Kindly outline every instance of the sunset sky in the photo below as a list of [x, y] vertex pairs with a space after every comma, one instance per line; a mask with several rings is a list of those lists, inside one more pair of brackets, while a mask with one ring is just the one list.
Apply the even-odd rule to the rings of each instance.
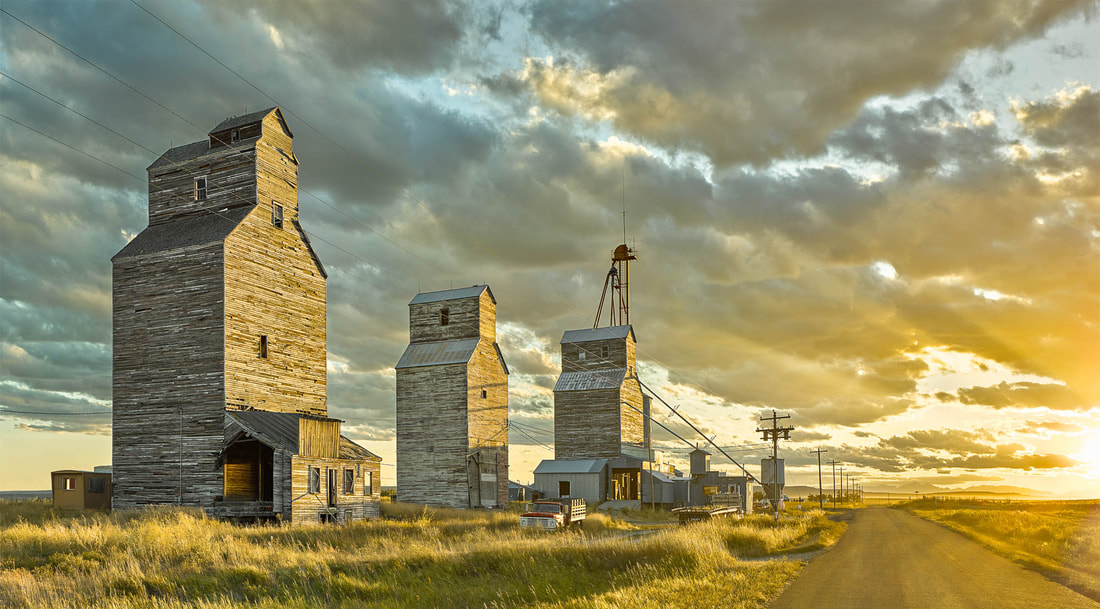
[[[296, 136], [302, 221], [328, 271], [329, 415], [345, 420], [345, 433], [385, 457], [384, 484], [394, 484], [394, 366], [408, 341], [408, 301], [418, 292], [489, 282], [498, 301], [498, 337], [510, 368], [511, 478], [525, 483], [553, 440], [553, 397], [562, 331], [591, 326], [612, 249], [622, 241], [622, 204], [639, 260], [631, 267], [632, 311], [643, 381], [756, 469], [765, 451], [755, 431], [760, 413], [778, 410], [798, 429], [782, 447], [795, 484], [817, 484], [814, 447], [847, 464], [869, 490], [1016, 485], [1072, 496], [1100, 497], [1100, 8], [1071, 0], [597, 2], [185, 1], [90, 2], [5, 0], [0, 15], [0, 328], [0, 412], [0, 438], [0, 490], [49, 488], [48, 471], [110, 463], [111, 257], [147, 224], [145, 168], [170, 146], [193, 142], [226, 117], [279, 104]], [[659, 408], [657, 419], [691, 440], [702, 440]], [[657, 436], [676, 460], [687, 448], [667, 434]]]

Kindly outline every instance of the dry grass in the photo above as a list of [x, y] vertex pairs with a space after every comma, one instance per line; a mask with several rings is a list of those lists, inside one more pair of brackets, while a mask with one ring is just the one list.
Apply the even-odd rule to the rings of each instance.
[[783, 561], [745, 562], [739, 558], [779, 553], [812, 539], [838, 535], [839, 528], [817, 512], [785, 518], [778, 526], [761, 517], [677, 527], [650, 534], [628, 537], [634, 525], [595, 514], [583, 529], [549, 534], [519, 529], [513, 512], [429, 510], [412, 506], [387, 506], [388, 519], [339, 527], [236, 526], [206, 519], [196, 510], [155, 510], [138, 513], [66, 515], [51, 512], [43, 502], [0, 502], [0, 607], [279, 607], [421, 607], [566, 608], [726, 606], [736, 608], [762, 607], [801, 569], [800, 563]]
[[918, 515], [943, 524], [987, 546], [1005, 556], [1042, 573], [1100, 602], [1100, 501], [1046, 501], [942, 500], [927, 499], [904, 504], [904, 508]]

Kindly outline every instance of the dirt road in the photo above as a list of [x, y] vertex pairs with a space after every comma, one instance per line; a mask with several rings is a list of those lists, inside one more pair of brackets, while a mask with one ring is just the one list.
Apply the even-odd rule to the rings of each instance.
[[962, 536], [900, 510], [877, 507], [857, 511], [851, 525], [834, 549], [814, 559], [786, 591], [769, 608], [774, 609], [1038, 609], [1044, 608], [1073, 609], [1079, 608], [1100, 609], [1100, 604], [996, 555]]

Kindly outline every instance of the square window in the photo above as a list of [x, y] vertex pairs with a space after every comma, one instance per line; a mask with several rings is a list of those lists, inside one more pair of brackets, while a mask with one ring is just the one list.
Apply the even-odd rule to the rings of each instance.
[[605, 358], [609, 357], [609, 346], [606, 346], [606, 345], [601, 347], [601, 357]]
[[483, 399], [487, 398], [487, 391], [486, 389], [482, 389], [480, 392], [480, 397]]
[[231, 143], [236, 143], [240, 140], [239, 133], [239, 129], [235, 129], [231, 131]]
[[207, 198], [207, 177], [199, 177], [195, 178], [194, 187], [194, 201], [201, 201]]
[[72, 490], [76, 490], [76, 477], [65, 477], [63, 482], [63, 486], [64, 490], [70, 491]]
[[94, 477], [88, 479], [88, 491], [94, 493], [101, 493], [105, 492], [105, 484], [106, 480], [101, 477]]
[[440, 326], [447, 326], [449, 323], [449, 308], [444, 308], [440, 310]]
[[273, 202], [272, 205], [272, 216], [271, 220], [274, 227], [281, 229], [283, 228], [283, 207], [280, 205]]
[[266, 359], [268, 356], [268, 337], [264, 335], [259, 336], [258, 357]]
[[578, 359], [581, 361], [585, 361], [586, 357], [586, 352], [582, 350], [578, 352]]
[[309, 493], [314, 494], [319, 494], [321, 491], [321, 478], [320, 469], [316, 467], [310, 467], [309, 474]]
[[364, 474], [364, 495], [373, 495], [373, 471], [365, 471]]

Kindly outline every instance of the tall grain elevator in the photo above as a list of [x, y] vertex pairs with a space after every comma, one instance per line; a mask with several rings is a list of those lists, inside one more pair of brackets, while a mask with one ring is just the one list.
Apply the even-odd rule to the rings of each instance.
[[397, 392], [397, 493], [399, 501], [434, 506], [458, 508], [501, 506], [507, 503], [508, 479], [508, 369], [496, 340], [496, 301], [488, 285], [417, 294], [410, 303], [410, 343], [395, 367]]

